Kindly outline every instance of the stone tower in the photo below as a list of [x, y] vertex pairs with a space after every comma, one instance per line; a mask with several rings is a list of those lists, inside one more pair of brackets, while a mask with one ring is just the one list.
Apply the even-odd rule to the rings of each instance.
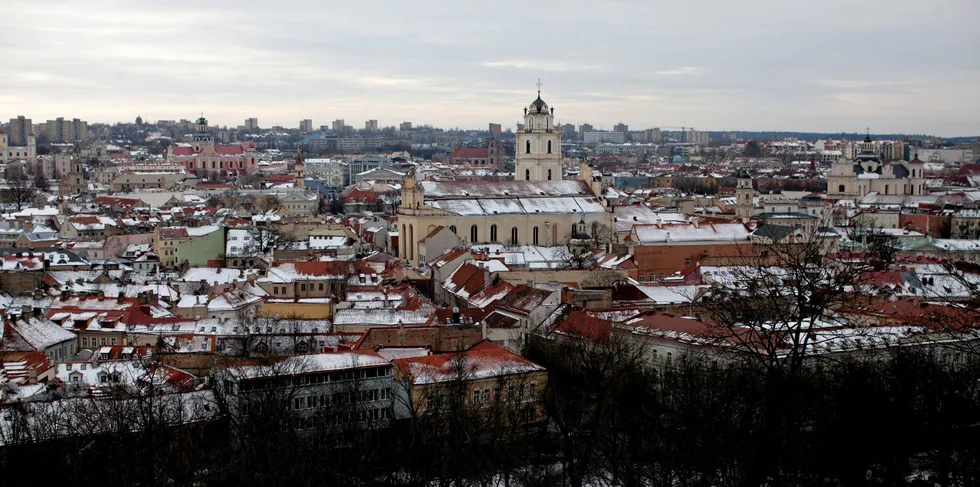
[[305, 164], [301, 153], [301, 149], [297, 148], [294, 170], [294, 188], [301, 190], [305, 190]]
[[516, 155], [516, 180], [562, 180], [561, 157], [561, 132], [554, 127], [554, 108], [550, 108], [540, 97], [540, 83], [537, 97], [525, 110], [524, 119], [524, 128], [517, 134]]
[[754, 208], [753, 199], [754, 192], [753, 187], [752, 178], [748, 171], [743, 169], [737, 174], [736, 201], [736, 217], [746, 223], [752, 217]]

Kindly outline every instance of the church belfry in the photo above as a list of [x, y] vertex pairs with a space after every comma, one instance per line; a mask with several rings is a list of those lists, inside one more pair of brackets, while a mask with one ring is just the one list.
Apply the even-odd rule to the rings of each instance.
[[208, 121], [202, 116], [197, 121], [196, 131], [193, 137], [194, 147], [194, 152], [200, 152], [203, 146], [213, 145], [213, 138], [208, 129]]
[[297, 147], [296, 157], [294, 167], [294, 186], [296, 189], [305, 190], [305, 164], [301, 153], [301, 149]]
[[540, 92], [541, 85], [539, 80], [538, 85], [538, 96], [524, 111], [524, 128], [517, 133], [515, 180], [562, 180], [561, 153], [561, 136], [560, 131], [555, 129], [554, 118], [554, 108], [549, 106], [541, 99]]

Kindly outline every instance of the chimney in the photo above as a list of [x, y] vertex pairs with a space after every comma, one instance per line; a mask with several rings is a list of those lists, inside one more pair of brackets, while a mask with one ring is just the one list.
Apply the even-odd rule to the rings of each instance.
[[482, 320], [481, 323], [481, 329], [482, 339], [487, 339], [488, 334], [487, 333], [487, 325], [486, 320]]

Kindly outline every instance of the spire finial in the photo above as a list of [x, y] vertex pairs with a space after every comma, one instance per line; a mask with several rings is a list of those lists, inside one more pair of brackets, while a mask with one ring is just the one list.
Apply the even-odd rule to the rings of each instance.
[[536, 85], [537, 87], [537, 92], [539, 98], [540, 96], [542, 84], [540, 77], [537, 81]]

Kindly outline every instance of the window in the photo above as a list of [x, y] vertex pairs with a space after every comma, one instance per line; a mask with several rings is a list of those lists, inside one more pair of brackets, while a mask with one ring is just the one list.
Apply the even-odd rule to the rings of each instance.
[[477, 242], [478, 240], [478, 230], [476, 225], [472, 225], [471, 227], [470, 234], [470, 241], [473, 242]]
[[324, 291], [324, 285], [323, 283], [319, 283], [318, 288], [319, 291]]
[[548, 169], [548, 173], [547, 178], [549, 181], [552, 180], [552, 169]]
[[449, 228], [450, 230], [454, 235], [457, 234], [457, 230], [456, 226], [452, 225]]
[[842, 193], [845, 192], [845, 185], [839, 185], [839, 187], [838, 192]]
[[533, 227], [532, 236], [532, 241], [533, 245], [538, 245], [539, 243], [539, 229], [537, 226]]
[[490, 401], [490, 390], [489, 388], [485, 388], [484, 390], [483, 388], [482, 399], [483, 403], [489, 403]]
[[306, 291], [306, 284], [301, 284], [301, 291]]
[[87, 339], [86, 337], [82, 337], [81, 341], [82, 347], [87, 347]]
[[475, 389], [473, 392], [473, 398], [472, 403], [475, 404], [479, 404], [480, 402], [481, 393], [480, 389]]
[[530, 180], [530, 171], [531, 170], [527, 169], [525, 171], [525, 180]]
[[518, 229], [515, 227], [513, 227], [511, 233], [511, 244], [514, 245], [518, 245]]
[[691, 258], [686, 258], [684, 261], [684, 266], [686, 267], [691, 265]]
[[530, 154], [531, 152], [531, 144], [530, 140], [527, 140], [526, 143], [525, 152], [526, 154]]
[[490, 229], [490, 241], [493, 242], [497, 241], [497, 227], [494, 223]]
[[[552, 153], [552, 142], [550, 139], [547, 143], [547, 153], [550, 154]], [[550, 180], [550, 175], [549, 178]]]

